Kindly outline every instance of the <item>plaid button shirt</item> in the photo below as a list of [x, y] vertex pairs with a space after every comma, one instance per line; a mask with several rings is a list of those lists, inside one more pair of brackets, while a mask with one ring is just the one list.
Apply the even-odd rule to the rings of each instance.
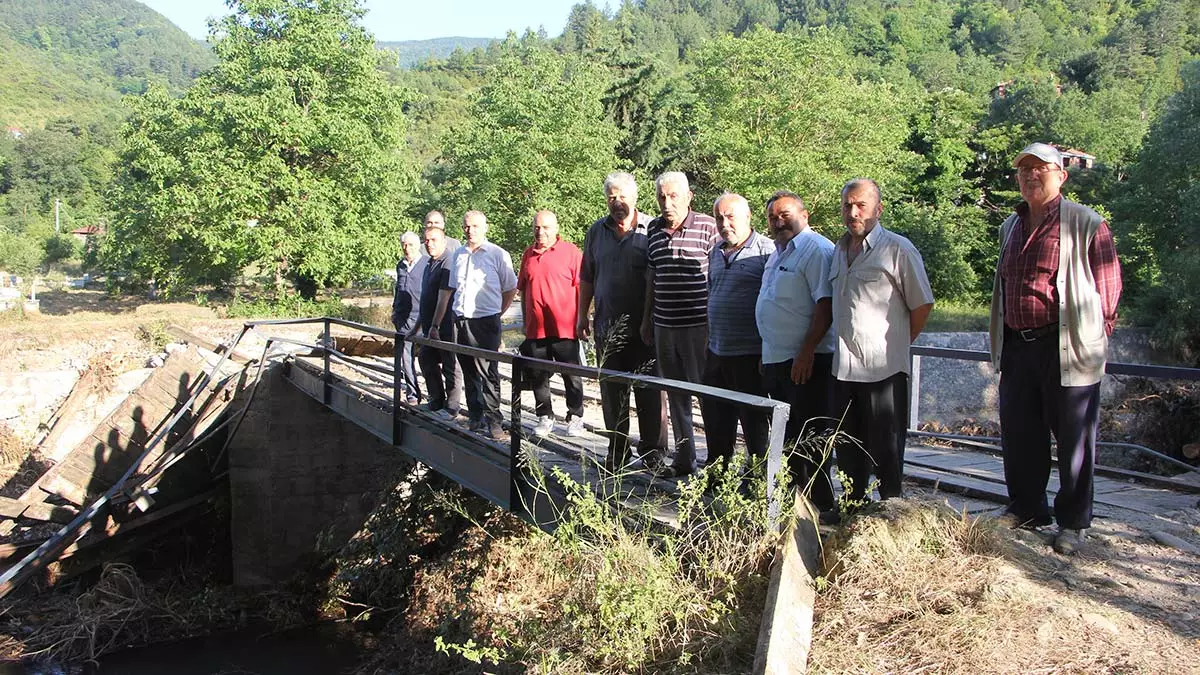
[[[1001, 271], [1005, 324], [1014, 330], [1034, 329], [1059, 322], [1057, 276], [1059, 260], [1061, 196], [1052, 202], [1041, 222], [1031, 224], [1028, 204], [1022, 202], [1017, 208], [1019, 220], [1004, 251]], [[1106, 332], [1111, 334], [1117, 315], [1117, 304], [1122, 288], [1119, 265], [1111, 233], [1105, 221], [1100, 225], [1089, 247], [1088, 258], [1102, 306]]]

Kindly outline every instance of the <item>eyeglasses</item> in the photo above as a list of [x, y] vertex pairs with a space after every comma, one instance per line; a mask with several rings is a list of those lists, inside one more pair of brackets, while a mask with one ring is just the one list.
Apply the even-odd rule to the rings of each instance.
[[1019, 167], [1017, 171], [1018, 175], [1023, 177], [1038, 176], [1045, 173], [1053, 171], [1062, 171], [1057, 165], [1051, 164], [1041, 164], [1043, 165], [1031, 166], [1033, 167], [1027, 166]]

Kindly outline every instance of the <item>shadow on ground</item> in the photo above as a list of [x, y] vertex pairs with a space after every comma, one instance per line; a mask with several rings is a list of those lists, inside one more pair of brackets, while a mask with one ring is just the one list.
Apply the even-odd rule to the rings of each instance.
[[82, 290], [76, 291], [56, 290], [41, 293], [37, 296], [40, 303], [40, 312], [45, 315], [62, 316], [80, 312], [93, 312], [113, 314], [128, 313], [149, 302], [146, 298], [139, 296], [114, 296], [101, 291]]

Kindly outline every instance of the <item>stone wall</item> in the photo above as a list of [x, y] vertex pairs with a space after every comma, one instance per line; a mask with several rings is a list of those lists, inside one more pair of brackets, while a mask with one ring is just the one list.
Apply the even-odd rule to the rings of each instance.
[[[999, 379], [990, 362], [979, 362], [923, 357], [921, 361], [919, 420], [923, 422], [934, 421], [951, 424], [967, 418], [998, 423], [998, 387]], [[1114, 332], [1110, 345], [1109, 359], [1114, 362], [1137, 363], [1162, 363], [1151, 350], [1146, 331], [1135, 329], [1121, 329]], [[980, 332], [926, 333], [919, 336], [916, 345], [982, 351], [990, 350], [988, 333]], [[1123, 388], [1120, 378], [1106, 377], [1102, 385], [1102, 405], [1108, 405], [1118, 398]]]
[[359, 529], [382, 495], [396, 484], [412, 462], [398, 450], [324, 407], [284, 379], [281, 366], [272, 366], [264, 375], [253, 404], [229, 448], [231, 508], [231, 525], [234, 583], [245, 586], [264, 585], [286, 580], [318, 551], [329, 551], [349, 539]]

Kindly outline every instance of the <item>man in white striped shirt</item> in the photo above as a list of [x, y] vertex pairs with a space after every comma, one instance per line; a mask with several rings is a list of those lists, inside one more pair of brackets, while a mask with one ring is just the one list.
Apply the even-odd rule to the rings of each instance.
[[[663, 377], [695, 383], [701, 382], [708, 339], [707, 278], [709, 255], [721, 239], [713, 217], [691, 211], [692, 194], [686, 175], [681, 172], [665, 172], [656, 180], [656, 193], [662, 216], [650, 222], [647, 255], [647, 300], [641, 328], [643, 341], [655, 345], [659, 372]], [[668, 396], [672, 429], [676, 451], [672, 471], [677, 476], [689, 475], [697, 470], [692, 413], [692, 395], [672, 391]]]

